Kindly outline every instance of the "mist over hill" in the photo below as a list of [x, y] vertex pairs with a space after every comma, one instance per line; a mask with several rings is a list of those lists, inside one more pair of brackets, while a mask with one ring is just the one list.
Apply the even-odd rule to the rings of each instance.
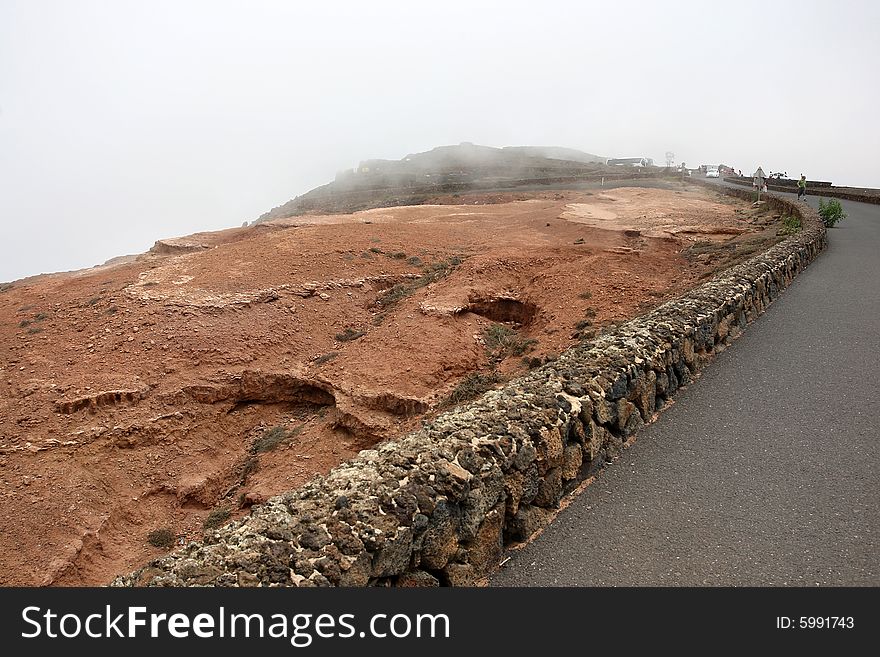
[[513, 147], [495, 148], [466, 142], [456, 145], [440, 146], [426, 152], [409, 154], [399, 160], [373, 159], [361, 161], [357, 167], [338, 172], [335, 181], [309, 191], [261, 215], [257, 222], [315, 212], [350, 212], [368, 208], [421, 202], [421, 198], [432, 194], [508, 187], [512, 184], [525, 181], [537, 183], [595, 175], [605, 170], [604, 158], [574, 149], [555, 147]]
[[520, 146], [516, 147], [511, 146], [502, 148], [504, 151], [545, 158], [564, 160], [575, 162], [603, 164], [607, 158], [575, 149], [560, 147], [542, 147]]

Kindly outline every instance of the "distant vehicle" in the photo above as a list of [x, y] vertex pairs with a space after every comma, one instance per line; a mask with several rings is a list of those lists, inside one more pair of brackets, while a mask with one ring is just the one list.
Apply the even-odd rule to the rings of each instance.
[[707, 178], [720, 178], [720, 173], [719, 168], [715, 166], [708, 166], [706, 170], [706, 174], [705, 174]]

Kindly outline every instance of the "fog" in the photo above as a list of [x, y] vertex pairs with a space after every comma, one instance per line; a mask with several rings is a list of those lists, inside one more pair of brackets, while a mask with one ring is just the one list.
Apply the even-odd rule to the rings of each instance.
[[114, 256], [143, 252], [157, 239], [240, 225], [368, 158], [394, 158], [464, 141], [493, 146], [522, 145], [571, 147], [609, 157], [646, 156], [664, 163], [666, 150], [689, 165], [723, 162], [750, 174], [757, 167], [842, 184], [880, 187], [880, 131], [877, 127], [880, 8], [873, 2], [538, 2], [225, 2], [0, 0], [0, 281], [96, 265]]

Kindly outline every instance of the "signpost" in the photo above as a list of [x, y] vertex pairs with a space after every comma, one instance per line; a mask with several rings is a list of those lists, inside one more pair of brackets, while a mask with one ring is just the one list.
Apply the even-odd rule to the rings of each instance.
[[753, 175], [753, 186], [755, 186], [757, 193], [757, 199], [756, 203], [760, 201], [760, 193], [764, 184], [765, 174], [760, 166]]

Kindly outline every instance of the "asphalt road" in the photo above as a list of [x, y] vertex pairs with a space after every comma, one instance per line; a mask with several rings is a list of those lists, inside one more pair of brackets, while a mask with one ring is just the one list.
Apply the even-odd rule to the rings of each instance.
[[[677, 394], [674, 405], [639, 433], [637, 442], [564, 510], [540, 537], [526, 547], [508, 554], [512, 557], [490, 581], [493, 586], [793, 586], [880, 585], [880, 337], [880, 206], [842, 201], [849, 216], [829, 232], [829, 246], [738, 340], [710, 364], [696, 382]], [[819, 199], [807, 197], [815, 208]]]

